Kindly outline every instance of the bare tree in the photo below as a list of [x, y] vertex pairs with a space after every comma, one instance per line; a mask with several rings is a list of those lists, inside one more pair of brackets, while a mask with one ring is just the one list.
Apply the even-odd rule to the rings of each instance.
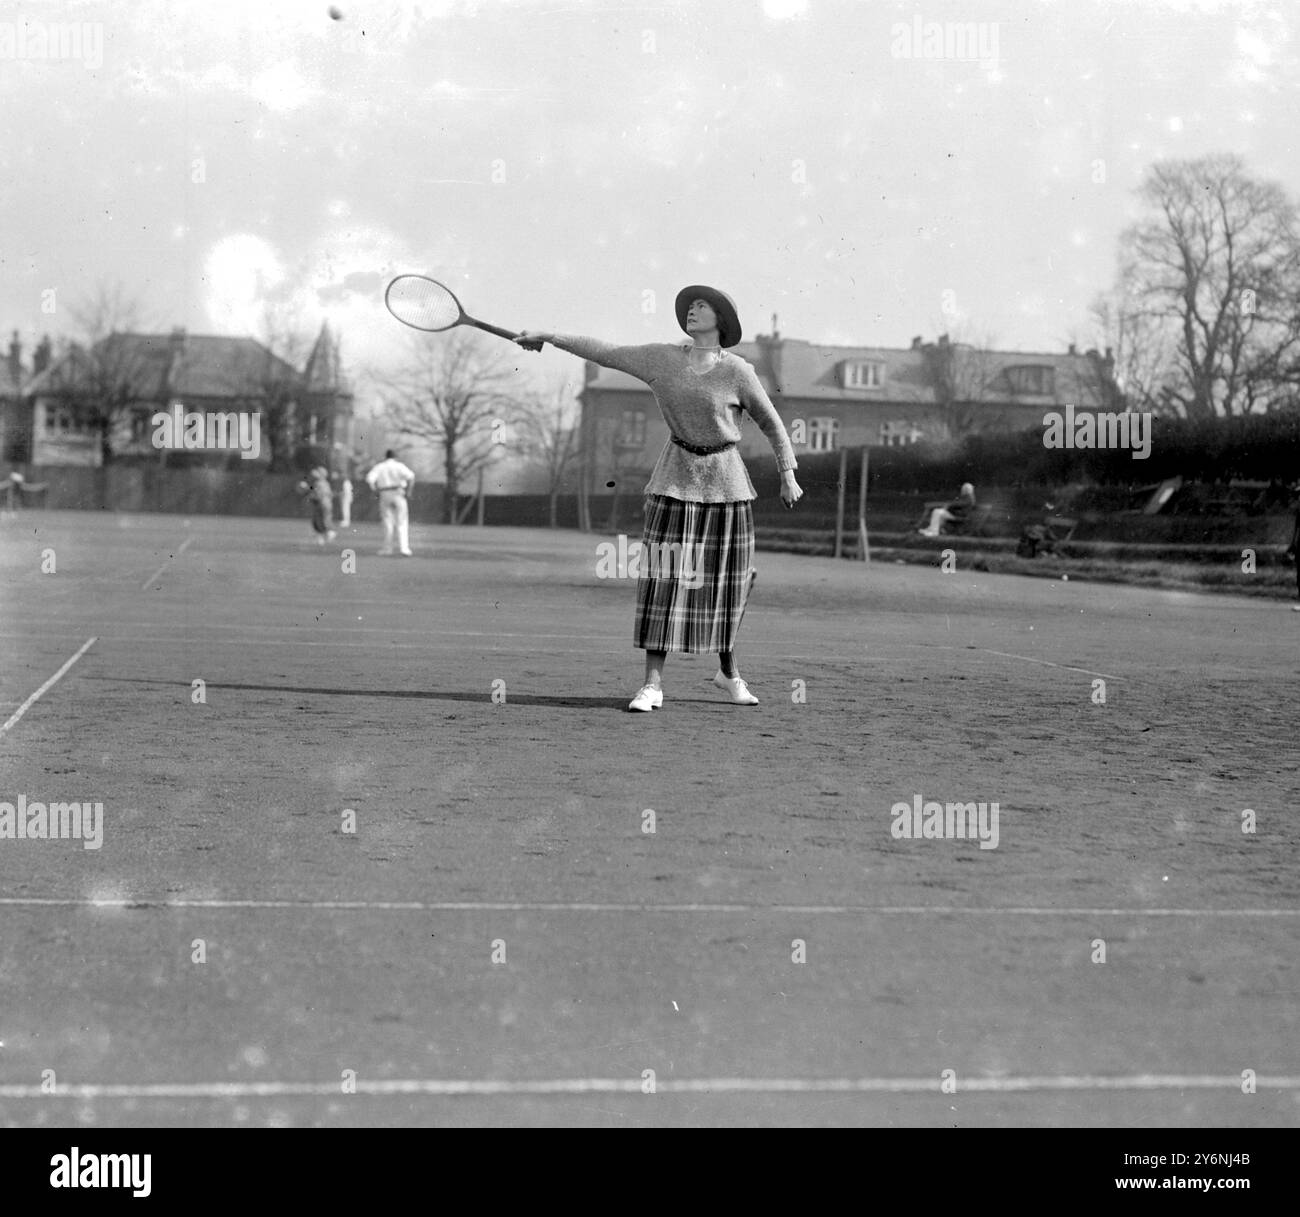
[[50, 373], [49, 391], [54, 400], [90, 426], [98, 437], [101, 461], [105, 466], [113, 462], [115, 435], [130, 416], [136, 403], [149, 397], [155, 386], [148, 383], [153, 372], [144, 345], [127, 337], [140, 326], [141, 311], [139, 302], [128, 295], [120, 283], [100, 283], [89, 297], [69, 309], [80, 335]]
[[1216, 155], [1197, 160], [1160, 162], [1152, 167], [1139, 193], [1154, 214], [1129, 228], [1121, 239], [1121, 282], [1129, 287], [1137, 315], [1158, 325], [1170, 337], [1174, 355], [1170, 398], [1189, 416], [1231, 415], [1271, 406], [1296, 380], [1300, 350], [1300, 244], [1296, 208], [1278, 184], [1251, 179], [1238, 156]]
[[375, 376], [383, 403], [385, 420], [396, 435], [441, 449], [445, 481], [444, 520], [454, 522], [459, 487], [490, 463], [503, 434], [517, 414], [518, 402], [509, 390], [516, 372], [501, 353], [488, 347], [479, 336], [462, 327], [447, 334], [413, 335], [407, 360], [393, 372]]
[[262, 349], [255, 357], [227, 370], [231, 388], [247, 409], [260, 411], [262, 416], [262, 436], [269, 453], [268, 473], [282, 473], [294, 470], [299, 440], [297, 432], [299, 399], [304, 389], [301, 370], [309, 353], [311, 341], [296, 313], [288, 305], [268, 303], [263, 312], [259, 342]]
[[1110, 351], [1114, 359], [1110, 385], [1096, 360], [1089, 388], [1104, 407], [1162, 414], [1177, 414], [1178, 410], [1171, 402], [1167, 386], [1173, 374], [1171, 346], [1166, 327], [1137, 308], [1132, 296], [1122, 285], [1113, 292], [1097, 296], [1090, 307], [1095, 346]]
[[967, 340], [960, 336], [954, 342], [949, 334], [943, 334], [937, 343], [927, 346], [930, 379], [934, 392], [937, 411], [952, 440], [960, 439], [992, 421], [981, 407], [990, 399], [994, 380], [1001, 368], [993, 354], [993, 340], [987, 335], [973, 335]]
[[519, 439], [519, 449], [545, 471], [550, 502], [550, 527], [558, 527], [558, 499], [566, 479], [579, 451], [580, 437], [575, 417], [575, 402], [569, 383], [561, 382], [548, 392], [540, 391], [523, 397], [515, 414], [514, 427]]

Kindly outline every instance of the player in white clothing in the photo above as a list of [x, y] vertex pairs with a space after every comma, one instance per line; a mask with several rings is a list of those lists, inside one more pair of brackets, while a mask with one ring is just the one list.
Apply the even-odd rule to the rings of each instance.
[[388, 450], [383, 461], [374, 466], [367, 475], [366, 480], [370, 488], [379, 494], [381, 515], [385, 531], [383, 548], [379, 551], [381, 555], [392, 555], [395, 533], [398, 544], [398, 552], [403, 556], [412, 556], [409, 544], [409, 516], [407, 496], [415, 478], [413, 471], [398, 459], [392, 450]]

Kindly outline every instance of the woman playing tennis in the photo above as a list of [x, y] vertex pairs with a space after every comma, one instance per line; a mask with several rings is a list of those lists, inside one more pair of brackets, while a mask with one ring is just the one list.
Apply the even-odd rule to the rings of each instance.
[[634, 628], [634, 644], [646, 652], [644, 685], [630, 702], [629, 710], [648, 711], [663, 706], [662, 675], [668, 651], [719, 654], [720, 670], [712, 679], [737, 705], [757, 705], [735, 664], [736, 637], [752, 580], [754, 533], [751, 504], [756, 495], [739, 451], [741, 412], [748, 412], [771, 443], [782, 479], [781, 498], [791, 508], [803, 494], [793, 475], [797, 462], [785, 428], [750, 363], [726, 350], [739, 342], [742, 330], [733, 300], [711, 286], [691, 285], [676, 297], [676, 317], [692, 342], [618, 346], [590, 338], [526, 330], [515, 341], [534, 351], [546, 343], [605, 367], [626, 372], [649, 385], [671, 434], [647, 485], [645, 519]]

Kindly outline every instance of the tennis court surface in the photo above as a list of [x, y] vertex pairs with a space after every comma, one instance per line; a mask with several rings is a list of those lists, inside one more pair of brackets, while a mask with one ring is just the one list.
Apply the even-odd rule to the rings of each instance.
[[[362, 526], [321, 551], [304, 521], [26, 512], [0, 522], [0, 802], [102, 804], [101, 839], [0, 839], [0, 1124], [15, 1125], [719, 1124], [1293, 1126], [1300, 1122], [1300, 917], [1297, 645], [1300, 617], [1276, 602], [762, 553], [741, 639], [740, 669], [763, 704], [733, 708], [710, 683], [716, 658], [670, 656], [662, 711], [627, 714], [642, 658], [630, 645], [633, 583], [596, 577], [598, 537], [524, 529], [413, 528], [414, 559], [378, 558], [379, 527]], [[896, 803], [997, 803], [997, 840], [894, 837]]]

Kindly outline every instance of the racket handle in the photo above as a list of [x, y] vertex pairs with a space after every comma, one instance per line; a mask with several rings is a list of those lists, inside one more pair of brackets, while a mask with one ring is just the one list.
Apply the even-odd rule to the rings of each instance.
[[467, 318], [473, 325], [480, 329], [499, 337], [512, 341], [519, 337], [518, 334], [482, 321]]

